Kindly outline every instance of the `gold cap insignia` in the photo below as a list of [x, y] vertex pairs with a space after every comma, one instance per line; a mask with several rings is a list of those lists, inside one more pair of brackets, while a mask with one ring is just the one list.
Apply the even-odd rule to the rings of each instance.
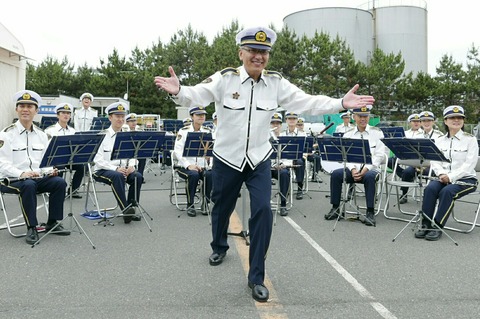
[[255, 40], [259, 42], [266, 42], [267, 36], [265, 32], [264, 31], [260, 31], [255, 34]]
[[117, 109], [121, 111], [124, 111], [125, 110], [124, 106], [120, 104], [121, 105], [118, 105]]
[[454, 107], [453, 110], [454, 113], [458, 113], [459, 111], [458, 107]]
[[30, 100], [31, 99], [31, 95], [29, 93], [25, 93], [22, 95], [22, 99], [25, 100]]

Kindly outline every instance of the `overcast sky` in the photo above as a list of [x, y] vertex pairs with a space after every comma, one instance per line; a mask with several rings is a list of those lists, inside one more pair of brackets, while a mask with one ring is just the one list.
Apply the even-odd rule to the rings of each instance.
[[[132, 50], [137, 46], [142, 50], [150, 47], [160, 39], [164, 43], [168, 43], [172, 35], [185, 28], [190, 24], [195, 31], [203, 32], [210, 41], [234, 20], [238, 20], [240, 26], [266, 25], [273, 24], [277, 30], [283, 28], [283, 18], [289, 14], [306, 9], [331, 6], [357, 7], [368, 1], [364, 0], [323, 0], [265, 1], [191, 0], [163, 1], [141, 0], [129, 1], [93, 0], [72, 1], [58, 0], [26, 0], [22, 1], [2, 1], [0, 8], [0, 21], [24, 46], [26, 56], [35, 60], [33, 63], [42, 62], [48, 55], [61, 60], [65, 55], [71, 64], [79, 65], [98, 66], [100, 58], [106, 59], [115, 47], [121, 56], [129, 57]], [[452, 55], [455, 61], [465, 64], [467, 53], [473, 42], [478, 49], [480, 45], [479, 21], [480, 2], [475, 0], [381, 0], [385, 3], [421, 4], [426, 2], [428, 13], [428, 39], [429, 73], [435, 74], [435, 69], [444, 54]]]

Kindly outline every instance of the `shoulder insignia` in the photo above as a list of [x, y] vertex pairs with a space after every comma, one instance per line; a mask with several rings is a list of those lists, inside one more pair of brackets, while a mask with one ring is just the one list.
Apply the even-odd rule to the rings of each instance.
[[185, 126], [187, 127], [183, 127], [179, 130], [187, 130], [191, 127], [189, 126]]
[[213, 130], [209, 127], [207, 126], [203, 126], [201, 127], [209, 132], [210, 132]]
[[3, 130], [3, 132], [7, 132], [11, 130], [15, 127], [15, 124], [12, 124], [8, 126]]
[[178, 134], [176, 140], [179, 141], [181, 140], [182, 136], [181, 134]]
[[34, 129], [35, 129], [39, 131], [43, 132], [45, 131], [38, 126], [34, 124], [33, 125]]
[[213, 81], [211, 77], [210, 77], [206, 79], [201, 82], [203, 84], [211, 83]]
[[265, 76], [269, 76], [276, 77], [281, 78], [279, 79], [283, 78], [283, 76], [280, 72], [267, 70], [264, 70], [263, 73]]
[[373, 126], [371, 126], [370, 129], [373, 130], [380, 131], [381, 129], [377, 127]]
[[231, 74], [238, 75], [240, 74], [239, 70], [237, 68], [229, 67], [227, 68], [226, 68], [220, 71], [221, 75]]
[[464, 132], [464, 134], [465, 136], [474, 137], [474, 135], [470, 133], [466, 132]]

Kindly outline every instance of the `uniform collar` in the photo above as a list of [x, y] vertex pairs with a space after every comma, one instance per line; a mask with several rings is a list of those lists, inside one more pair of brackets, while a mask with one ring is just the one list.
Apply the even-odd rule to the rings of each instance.
[[[242, 65], [243, 66], [239, 67], [240, 75], [240, 79], [242, 84], [249, 79], [252, 79], [248, 74], [244, 66]], [[262, 74], [261, 74], [258, 82], [256, 83], [262, 83], [266, 86], [265, 80], [264, 82], [263, 71]]]
[[31, 130], [30, 130], [26, 128], [17, 120], [15, 123], [15, 126], [17, 130], [20, 135], [24, 133], [25, 131], [29, 131], [37, 133], [38, 130], [32, 122], [32, 125]]
[[453, 137], [451, 135], [451, 138], [456, 138], [457, 140], [461, 140], [461, 138], [466, 134], [463, 132], [464, 131], [460, 129]]
[[[362, 133], [366, 133], [369, 134], [370, 129], [371, 131], [371, 126], [367, 124], [367, 125], [364, 132], [361, 132]], [[354, 134], [359, 133], [360, 133], [359, 130], [358, 132], [358, 127], [359, 126], [355, 125], [354, 130]]]

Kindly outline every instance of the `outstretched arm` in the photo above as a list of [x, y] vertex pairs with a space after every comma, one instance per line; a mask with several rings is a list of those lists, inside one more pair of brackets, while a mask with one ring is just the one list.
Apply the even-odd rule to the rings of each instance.
[[174, 71], [172, 66], [169, 66], [169, 69], [170, 77], [164, 77], [156, 76], [154, 80], [155, 85], [160, 89], [163, 90], [168, 93], [173, 95], [177, 95], [179, 93], [180, 89], [180, 84], [178, 79]]
[[356, 84], [355, 86], [344, 95], [342, 102], [343, 107], [347, 109], [361, 108], [367, 105], [371, 105], [373, 104], [375, 100], [373, 96], [363, 95], [358, 95], [354, 93], [359, 89], [359, 84]]

